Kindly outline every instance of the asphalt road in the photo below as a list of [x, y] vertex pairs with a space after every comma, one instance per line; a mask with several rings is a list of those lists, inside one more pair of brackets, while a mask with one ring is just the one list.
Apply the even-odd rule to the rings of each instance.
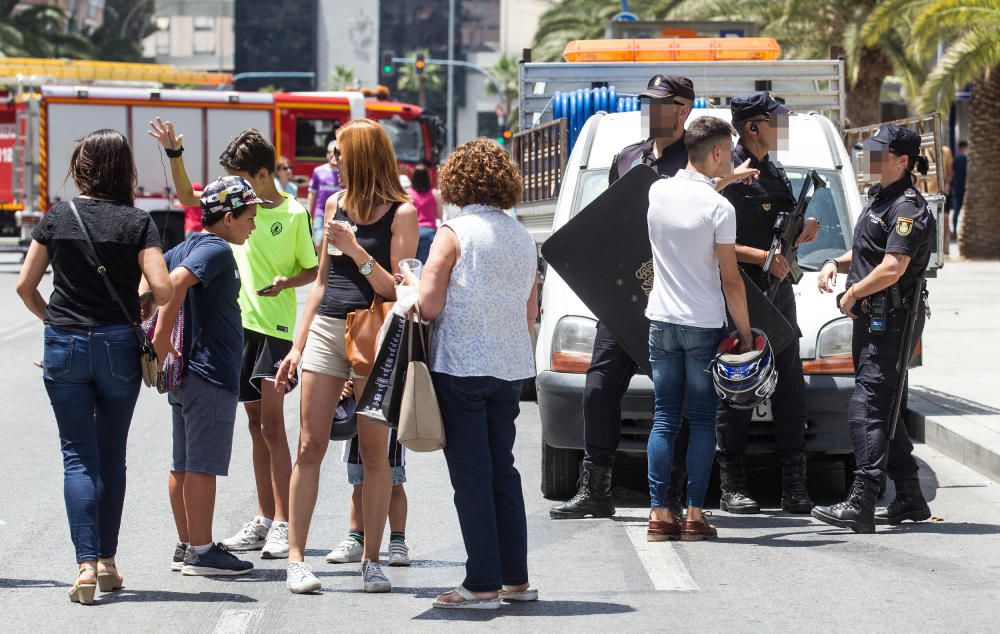
[[[408, 629], [596, 631], [696, 630], [705, 631], [995, 631], [1000, 597], [1000, 487], [926, 447], [918, 447], [923, 487], [938, 520], [859, 536], [774, 510], [755, 517], [714, 514], [721, 538], [716, 542], [647, 544], [644, 537], [645, 503], [641, 479], [622, 477], [616, 519], [552, 522], [546, 512], [551, 503], [539, 495], [539, 419], [534, 404], [524, 404], [516, 449], [527, 503], [532, 584], [540, 588], [542, 600], [531, 605], [509, 605], [491, 614], [431, 609], [431, 598], [462, 580], [464, 554], [442, 454], [409, 454], [410, 519], [407, 533], [415, 562], [411, 569], [388, 569], [395, 588], [390, 595], [364, 595], [356, 565], [328, 565], [322, 556], [344, 537], [349, 489], [336, 446], [329, 451], [307, 557], [324, 584], [323, 593], [298, 597], [285, 590], [283, 562], [254, 560], [255, 573], [232, 581], [182, 576], [168, 570], [175, 538], [165, 489], [170, 452], [170, 418], [165, 398], [145, 389], [139, 401], [129, 443], [129, 484], [119, 556], [127, 587], [87, 608], [69, 603], [65, 595], [76, 570], [62, 501], [61, 465], [56, 428], [35, 361], [41, 358], [41, 326], [32, 321], [14, 293], [17, 262], [0, 255], [0, 345], [5, 353], [0, 368], [0, 436], [5, 442], [0, 507], [0, 629], [9, 632], [100, 632], [385, 631]], [[255, 504], [248, 437], [242, 413], [238, 422], [230, 477], [220, 480], [216, 518], [216, 538], [230, 534], [253, 514]], [[841, 495], [840, 475], [818, 462], [812, 470], [813, 496], [829, 501]], [[767, 492], [777, 486], [776, 474], [767, 468], [754, 472], [755, 488]], [[290, 398], [286, 416], [292, 443], [297, 437], [298, 405]]]

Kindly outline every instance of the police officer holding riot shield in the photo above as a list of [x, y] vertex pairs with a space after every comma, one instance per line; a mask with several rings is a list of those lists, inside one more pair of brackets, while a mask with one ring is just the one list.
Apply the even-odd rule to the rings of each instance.
[[[735, 165], [746, 163], [759, 171], [759, 177], [747, 183], [737, 182], [726, 187], [721, 193], [735, 206], [737, 221], [737, 258], [750, 279], [766, 293], [773, 279], [780, 280], [773, 302], [775, 306], [797, 331], [796, 304], [789, 272], [790, 263], [780, 254], [775, 255], [766, 271], [764, 267], [772, 241], [775, 221], [780, 212], [791, 212], [797, 201], [783, 167], [772, 155], [787, 139], [789, 110], [765, 91], [732, 98], [731, 103], [732, 120], [740, 139], [733, 152]], [[782, 463], [782, 509], [794, 513], [809, 513], [813, 506], [806, 484], [805, 431], [805, 387], [797, 338], [776, 357], [777, 386], [770, 403], [774, 418], [775, 444]], [[720, 402], [717, 420], [717, 440], [722, 490], [721, 509], [733, 513], [759, 513], [760, 506], [748, 493], [744, 462], [752, 411], [734, 409]], [[809, 218], [796, 242], [802, 244], [815, 240], [819, 230], [817, 220]]]
[[[611, 490], [613, 464], [621, 433], [621, 401], [638, 367], [607, 327], [598, 322], [591, 364], [587, 372], [583, 410], [585, 443], [586, 447], [578, 491], [572, 499], [551, 509], [550, 516], [554, 519], [613, 516], [615, 510]], [[685, 77], [657, 75], [649, 80], [646, 91], [639, 95], [648, 127], [648, 139], [627, 146], [615, 157], [609, 175], [609, 186], [636, 165], [648, 165], [662, 176], [671, 177], [689, 161], [684, 141], [684, 124], [692, 109], [695, 96], [693, 82]], [[670, 478], [674, 481], [683, 482], [683, 478]]]
[[[838, 298], [841, 311], [854, 320], [853, 346], [856, 386], [849, 407], [848, 416], [857, 467], [854, 482], [846, 500], [831, 506], [815, 506], [811, 516], [829, 524], [862, 533], [874, 533], [875, 524], [897, 524], [905, 520], [918, 521], [929, 519], [931, 512], [921, 492], [911, 443], [896, 407], [908, 360], [922, 332], [927, 311], [924, 278], [936, 235], [936, 225], [925, 200], [913, 186], [913, 168], [927, 174], [927, 159], [919, 155], [921, 140], [915, 131], [885, 123], [873, 137], [859, 147], [866, 170], [880, 181], [868, 190], [868, 199], [855, 229], [852, 251], [824, 264], [818, 280], [820, 291], [831, 292], [838, 272], [848, 272], [847, 290]], [[875, 509], [876, 498], [886, 471], [895, 484], [896, 497], [887, 508]]]

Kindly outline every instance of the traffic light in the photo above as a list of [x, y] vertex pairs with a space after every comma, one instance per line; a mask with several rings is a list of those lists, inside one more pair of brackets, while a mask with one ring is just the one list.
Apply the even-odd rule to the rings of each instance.
[[388, 75], [392, 75], [394, 70], [394, 64], [393, 60], [395, 56], [393, 51], [383, 51], [382, 56], [382, 70], [383, 74]]
[[424, 74], [426, 66], [425, 55], [422, 53], [417, 53], [415, 57], [415, 68], [416, 74], [420, 75]]
[[508, 129], [504, 129], [497, 135], [496, 142], [502, 146], [504, 146], [509, 142], [512, 137], [512, 132]]

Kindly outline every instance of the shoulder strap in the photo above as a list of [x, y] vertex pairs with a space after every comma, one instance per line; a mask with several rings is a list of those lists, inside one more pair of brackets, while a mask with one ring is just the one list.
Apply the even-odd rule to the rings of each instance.
[[112, 298], [119, 306], [125, 318], [127, 323], [132, 324], [133, 320], [123, 301], [111, 282], [107, 274], [107, 270], [101, 263], [88, 231], [79, 213], [73, 200], [71, 198], [68, 202], [75, 219], [83, 235], [87, 253], [92, 261], [91, 264], [95, 266], [96, 270], [103, 282], [109, 294]]

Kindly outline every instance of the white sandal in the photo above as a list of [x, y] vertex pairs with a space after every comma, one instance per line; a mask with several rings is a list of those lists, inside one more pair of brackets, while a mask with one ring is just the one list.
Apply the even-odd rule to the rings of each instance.
[[499, 599], [506, 601], [517, 602], [530, 602], [537, 601], [539, 596], [538, 590], [529, 586], [526, 590], [511, 590], [508, 586], [504, 586], [499, 592]]
[[450, 592], [456, 594], [465, 600], [461, 602], [451, 602], [436, 600], [433, 603], [433, 607], [437, 608], [456, 609], [468, 609], [491, 610], [499, 609], [502, 605], [500, 597], [489, 599], [479, 599], [470, 591], [461, 585]]

